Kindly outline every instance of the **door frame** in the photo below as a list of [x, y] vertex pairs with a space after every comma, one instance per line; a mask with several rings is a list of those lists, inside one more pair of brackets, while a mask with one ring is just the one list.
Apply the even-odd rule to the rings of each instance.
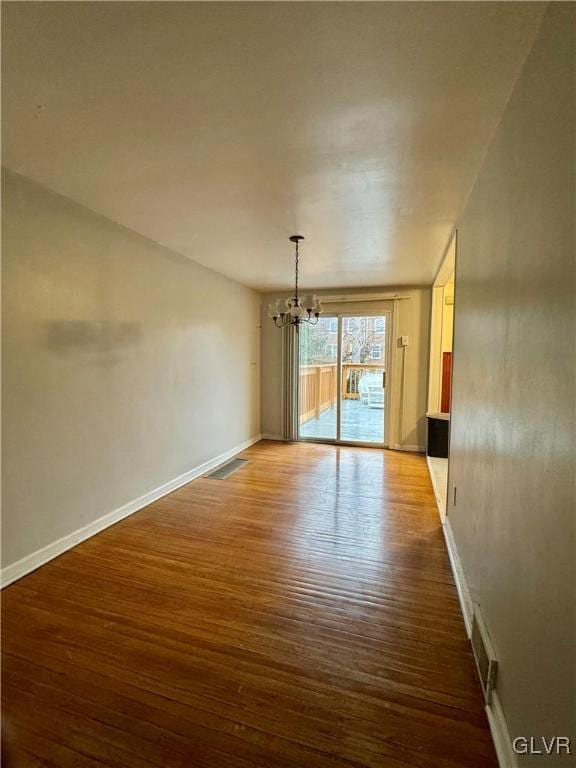
[[[388, 448], [390, 443], [391, 426], [392, 422], [391, 406], [393, 402], [393, 384], [394, 380], [392, 368], [393, 364], [392, 344], [394, 323], [394, 313], [393, 309], [360, 312], [342, 311], [328, 312], [325, 317], [338, 319], [337, 368], [336, 426], [336, 438], [303, 437], [300, 433], [300, 422], [299, 399], [297, 392], [298, 412], [297, 422], [298, 430], [298, 441], [380, 448]], [[345, 440], [341, 439], [342, 366], [342, 320], [349, 317], [385, 317], [385, 325], [384, 366], [386, 374], [385, 396], [383, 413], [384, 427], [384, 441], [380, 442]], [[296, 362], [299, 378], [299, 342], [295, 351], [297, 356]]]

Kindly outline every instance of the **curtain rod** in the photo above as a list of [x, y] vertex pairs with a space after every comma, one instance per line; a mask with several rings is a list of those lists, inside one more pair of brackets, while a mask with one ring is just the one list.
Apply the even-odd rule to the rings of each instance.
[[345, 303], [363, 301], [401, 300], [411, 299], [413, 297], [396, 294], [357, 294], [335, 295], [326, 295], [318, 294], [323, 303]]

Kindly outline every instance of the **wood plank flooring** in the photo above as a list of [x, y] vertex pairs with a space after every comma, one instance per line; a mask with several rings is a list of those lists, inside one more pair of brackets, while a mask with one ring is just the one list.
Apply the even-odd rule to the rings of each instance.
[[497, 764], [446, 553], [424, 457], [375, 449], [262, 442], [240, 454], [251, 462], [224, 482], [201, 478], [89, 540], [6, 589], [3, 594], [3, 700], [15, 766], [154, 768], [495, 768]]

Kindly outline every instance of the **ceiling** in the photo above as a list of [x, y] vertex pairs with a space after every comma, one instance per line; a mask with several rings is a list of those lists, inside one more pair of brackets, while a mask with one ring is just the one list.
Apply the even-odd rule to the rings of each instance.
[[149, 238], [260, 291], [291, 286], [294, 258], [288, 236], [296, 231], [305, 235], [300, 276], [305, 288], [430, 284], [538, 27], [545, 5], [531, 2], [252, 2], [80, 2], [3, 3], [3, 161], [6, 166]]

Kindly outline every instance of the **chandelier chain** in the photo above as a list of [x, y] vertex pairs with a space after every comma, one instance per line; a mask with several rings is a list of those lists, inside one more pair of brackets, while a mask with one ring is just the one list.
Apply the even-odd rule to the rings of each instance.
[[298, 297], [298, 291], [299, 269], [299, 243], [300, 242], [296, 241], [295, 248], [295, 298], [297, 303]]
[[293, 235], [288, 239], [295, 244], [295, 294], [293, 298], [284, 300], [288, 311], [281, 311], [279, 307], [281, 299], [277, 299], [276, 301], [269, 305], [269, 316], [278, 328], [282, 328], [286, 326], [293, 325], [298, 332], [300, 325], [304, 323], [312, 325], [316, 325], [319, 321], [319, 317], [322, 312], [322, 309], [319, 298], [315, 296], [311, 296], [311, 302], [307, 302], [305, 307], [301, 302], [299, 296], [299, 242], [305, 238], [300, 235]]

